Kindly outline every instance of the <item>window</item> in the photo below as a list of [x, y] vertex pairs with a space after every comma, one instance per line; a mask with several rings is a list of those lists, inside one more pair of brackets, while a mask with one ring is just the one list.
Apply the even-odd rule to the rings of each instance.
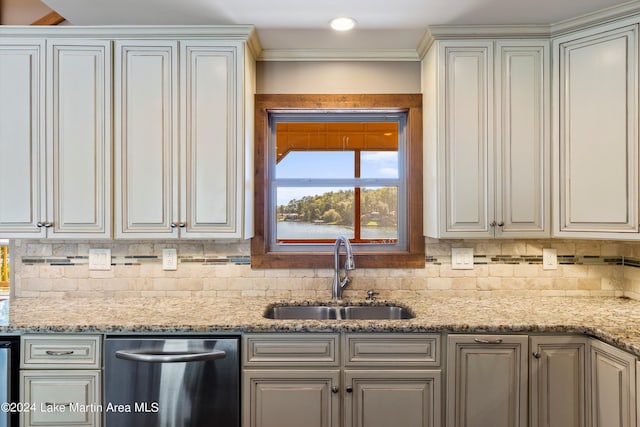
[[331, 267], [333, 243], [339, 235], [346, 235], [353, 244], [358, 267], [424, 267], [424, 239], [422, 235], [422, 180], [421, 95], [257, 95], [256, 100], [256, 183], [255, 206], [256, 228], [252, 246], [252, 266], [258, 268]]
[[370, 243], [372, 249], [378, 250], [388, 245], [405, 247], [406, 238], [405, 228], [398, 222], [398, 218], [404, 218], [405, 190], [403, 175], [404, 141], [405, 114], [337, 113], [317, 114], [300, 112], [282, 114], [274, 113], [270, 115], [270, 132], [268, 144], [267, 174], [271, 185], [269, 199], [276, 201], [268, 204], [269, 225], [276, 230], [271, 235], [270, 247], [278, 251], [308, 250], [310, 243], [332, 243], [339, 235], [344, 235], [354, 243]]

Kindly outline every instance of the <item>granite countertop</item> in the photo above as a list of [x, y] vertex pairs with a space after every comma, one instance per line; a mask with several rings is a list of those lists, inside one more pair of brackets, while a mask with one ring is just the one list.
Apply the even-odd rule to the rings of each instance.
[[[408, 307], [415, 313], [415, 318], [407, 320], [328, 320], [322, 321], [272, 320], [261, 317], [267, 306], [283, 302], [266, 298], [153, 298], [13, 298], [9, 301], [0, 301], [0, 334], [66, 332], [83, 333], [212, 333], [267, 332], [412, 332], [497, 333], [585, 333], [640, 357], [640, 301], [621, 298], [583, 297], [492, 297], [404, 298], [400, 301], [378, 301], [374, 303], [383, 305], [392, 302]], [[361, 300], [353, 304], [365, 304]]]

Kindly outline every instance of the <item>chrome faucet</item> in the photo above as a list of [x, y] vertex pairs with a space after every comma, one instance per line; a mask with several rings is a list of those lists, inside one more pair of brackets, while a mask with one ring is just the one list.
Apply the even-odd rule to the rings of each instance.
[[[332, 299], [335, 301], [342, 299], [342, 291], [351, 281], [348, 275], [349, 271], [355, 270], [355, 264], [351, 245], [348, 239], [343, 236], [339, 236], [336, 241], [334, 247], [334, 276], [332, 286]], [[344, 265], [345, 276], [341, 279], [340, 275], [339, 254], [341, 245], [344, 245], [346, 253], [346, 257]]]

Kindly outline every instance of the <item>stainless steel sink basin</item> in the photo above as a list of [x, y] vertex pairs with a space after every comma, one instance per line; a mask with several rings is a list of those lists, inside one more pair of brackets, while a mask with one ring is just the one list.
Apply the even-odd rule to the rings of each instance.
[[286, 320], [295, 319], [318, 320], [333, 320], [337, 319], [338, 312], [336, 311], [336, 307], [324, 306], [277, 306], [269, 308], [265, 313], [264, 317], [272, 319]]
[[405, 307], [395, 306], [346, 306], [340, 308], [340, 317], [343, 319], [366, 320], [386, 320], [409, 319], [415, 317], [411, 311]]
[[385, 320], [391, 320], [410, 319], [416, 316], [407, 308], [400, 306], [391, 305], [351, 306], [329, 306], [311, 305], [307, 306], [297, 305], [291, 306], [276, 306], [268, 308], [264, 314], [265, 318], [280, 320]]

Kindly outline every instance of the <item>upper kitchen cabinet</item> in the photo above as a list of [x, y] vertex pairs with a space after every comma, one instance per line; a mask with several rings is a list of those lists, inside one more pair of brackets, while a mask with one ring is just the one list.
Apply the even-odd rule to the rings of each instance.
[[553, 147], [554, 157], [553, 174], [554, 188], [558, 189], [554, 202], [554, 235], [561, 237], [622, 238], [637, 238], [639, 230], [638, 203], [638, 20], [628, 19], [559, 37], [553, 40], [554, 64], [554, 85], [553, 90], [554, 126]]
[[425, 112], [425, 159], [424, 166], [425, 234], [437, 238], [506, 238], [547, 237], [549, 233], [549, 100], [548, 42], [543, 40], [435, 40], [423, 62], [423, 85]]
[[2, 153], [2, 167], [0, 167], [0, 194], [2, 198], [0, 205], [0, 237], [19, 237], [24, 235], [37, 237], [45, 235], [45, 228], [37, 228], [37, 223], [45, 219], [44, 182], [44, 77], [44, 57], [45, 43], [41, 40], [16, 41], [0, 40], [0, 153]]
[[111, 102], [111, 50], [109, 42], [93, 40], [21, 40], [4, 39], [0, 45], [0, 150], [3, 154], [3, 165], [0, 171], [0, 192], [4, 201], [0, 207], [0, 236], [11, 238], [39, 237], [74, 238], [111, 238]]
[[115, 238], [227, 238], [244, 239], [252, 236], [251, 199], [252, 195], [251, 128], [254, 64], [249, 59], [243, 42], [220, 40], [115, 40], [115, 119]]

